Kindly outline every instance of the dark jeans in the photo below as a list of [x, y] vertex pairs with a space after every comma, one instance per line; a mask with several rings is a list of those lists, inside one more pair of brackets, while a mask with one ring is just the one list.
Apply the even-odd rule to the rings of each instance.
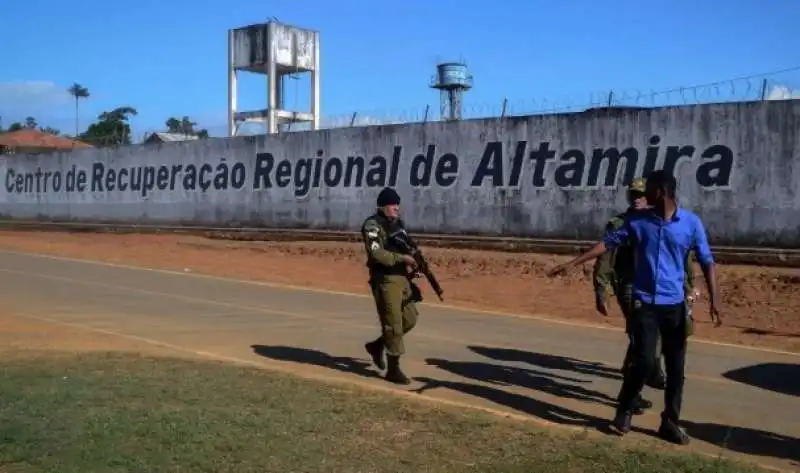
[[[625, 331], [628, 336], [629, 342], [622, 365], [622, 370], [624, 376], [632, 366], [635, 352], [631, 326], [631, 321], [633, 317], [634, 304], [631, 284], [621, 284], [617, 289], [617, 301], [624, 316], [626, 323], [626, 327]], [[649, 376], [649, 381], [653, 384], [660, 384], [664, 378], [664, 373], [661, 367], [662, 364], [660, 332], [656, 338], [654, 368]]]
[[633, 316], [630, 325], [630, 335], [633, 347], [632, 365], [629, 373], [625, 376], [618, 400], [620, 409], [631, 411], [647, 379], [655, 369], [657, 340], [660, 334], [666, 374], [665, 407], [661, 418], [676, 423], [680, 420], [684, 382], [684, 372], [687, 342], [686, 329], [685, 304], [665, 305], [652, 305], [635, 300]]

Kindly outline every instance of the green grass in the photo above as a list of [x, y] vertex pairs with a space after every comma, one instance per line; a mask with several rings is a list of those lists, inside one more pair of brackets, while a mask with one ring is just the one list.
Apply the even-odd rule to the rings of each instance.
[[553, 434], [525, 423], [501, 419], [487, 414], [441, 408], [355, 388], [337, 387], [255, 369], [222, 364], [170, 359], [158, 359], [119, 354], [84, 354], [5, 359], [0, 384], [0, 472], [238, 472], [435, 472], [512, 472], [673, 473], [682, 471], [726, 473], [756, 471], [743, 466], [699, 456], [658, 453], [619, 447], [618, 442], [593, 440], [584, 435]]

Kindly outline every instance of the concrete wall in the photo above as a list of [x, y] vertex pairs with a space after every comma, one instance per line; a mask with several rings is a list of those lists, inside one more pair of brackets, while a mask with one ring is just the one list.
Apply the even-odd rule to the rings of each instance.
[[0, 197], [0, 213], [13, 218], [31, 218], [343, 229], [357, 229], [374, 208], [375, 196], [385, 184], [396, 187], [404, 199], [402, 208], [410, 227], [415, 231], [596, 239], [610, 214], [625, 207], [624, 183], [653, 169], [672, 168], [677, 173], [681, 204], [697, 211], [704, 219], [715, 244], [797, 246], [800, 241], [800, 100], [674, 107], [644, 110], [621, 110], [516, 118], [366, 127], [157, 145], [140, 145], [111, 150], [89, 150], [40, 156], [13, 156], [2, 160], [0, 170], [4, 179]]

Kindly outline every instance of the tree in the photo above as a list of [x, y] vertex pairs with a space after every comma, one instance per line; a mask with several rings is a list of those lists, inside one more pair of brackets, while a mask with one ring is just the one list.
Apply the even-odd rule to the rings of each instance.
[[6, 131], [0, 128], [0, 132], [13, 132], [22, 130], [26, 129], [31, 130], [37, 129], [45, 133], [56, 135], [60, 135], [60, 130], [48, 126], [46, 127], [40, 127], [35, 117], [26, 117], [25, 121], [24, 123], [16, 122], [11, 123], [10, 127]]
[[67, 91], [75, 98], [75, 136], [79, 136], [79, 99], [87, 99], [90, 95], [89, 90], [78, 83], [74, 83]]
[[86, 131], [78, 138], [96, 147], [102, 147], [126, 145], [131, 144], [131, 129], [128, 121], [131, 115], [137, 115], [136, 109], [128, 106], [123, 106], [108, 112], [101, 113], [95, 123], [90, 124]]
[[41, 127], [39, 128], [42, 132], [54, 135], [58, 135], [61, 133], [60, 130], [54, 128], [47, 126], [49, 127]]
[[171, 116], [165, 123], [167, 128], [167, 132], [171, 133], [189, 135], [195, 135], [202, 139], [208, 138], [208, 131], [205, 129], [195, 130], [196, 122], [191, 121], [188, 116], [184, 116], [180, 119]]

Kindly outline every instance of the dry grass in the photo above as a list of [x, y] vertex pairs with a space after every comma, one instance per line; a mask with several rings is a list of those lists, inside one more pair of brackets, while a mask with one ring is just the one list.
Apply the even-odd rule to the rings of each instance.
[[208, 362], [115, 353], [58, 353], [53, 351], [5, 359], [0, 385], [0, 471], [27, 472], [259, 472], [270, 471], [315, 472], [513, 472], [672, 473], [685, 471], [726, 473], [758, 471], [735, 463], [686, 454], [672, 454], [618, 447], [618, 443], [592, 440], [581, 435], [554, 434], [531, 426], [478, 413], [439, 408], [353, 388], [336, 387], [261, 370]]

